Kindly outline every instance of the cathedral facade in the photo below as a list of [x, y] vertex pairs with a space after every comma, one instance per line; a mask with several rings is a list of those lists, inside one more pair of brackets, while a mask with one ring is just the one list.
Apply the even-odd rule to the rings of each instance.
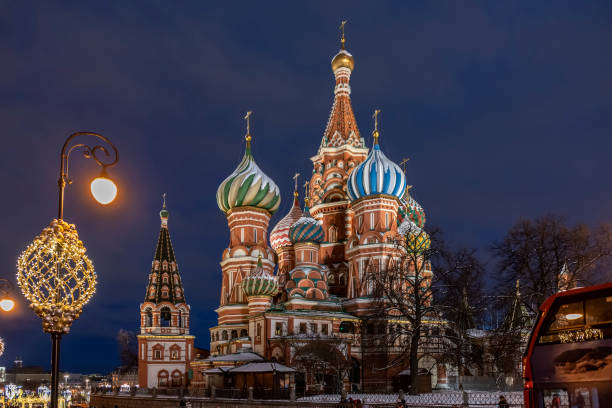
[[248, 124], [244, 157], [236, 169], [218, 187], [216, 199], [227, 220], [230, 240], [221, 257], [222, 276], [217, 325], [210, 328], [212, 356], [227, 355], [248, 349], [268, 359], [290, 365], [295, 361], [294, 346], [310, 341], [341, 340], [343, 352], [354, 362], [349, 381], [371, 391], [389, 387], [389, 378], [398, 376], [405, 366], [382, 370], [366, 360], [366, 355], [359, 332], [363, 322], [372, 316], [371, 286], [366, 281], [366, 269], [377, 268], [381, 270], [402, 256], [402, 249], [393, 243], [403, 239], [405, 228], [422, 229], [426, 220], [423, 208], [410, 196], [406, 176], [399, 165], [386, 156], [378, 142], [379, 132], [375, 126], [371, 148], [367, 147], [359, 131], [351, 103], [350, 77], [355, 65], [354, 57], [346, 50], [343, 37], [341, 50], [332, 59], [331, 65], [335, 80], [333, 106], [324, 133], [312, 162], [312, 174], [307, 183], [304, 204], [300, 203], [296, 181], [292, 208], [269, 232], [271, 216], [278, 210], [281, 201], [279, 187], [254, 161]]
[[[406, 372], [406, 366], [384, 368], [385, 358], [368, 351], [363, 342], [365, 322], [372, 318], [374, 301], [365, 273], [373, 268], [383, 270], [402, 256], [402, 247], [393, 243], [405, 238], [406, 230], [422, 230], [426, 219], [423, 209], [410, 195], [406, 175], [399, 165], [385, 155], [378, 141], [380, 136], [376, 125], [373, 134], [373, 146], [367, 147], [359, 131], [351, 103], [350, 77], [355, 65], [354, 57], [346, 50], [343, 36], [341, 49], [332, 60], [331, 65], [335, 80], [333, 103], [327, 125], [315, 155], [311, 159], [313, 167], [302, 205], [296, 186], [290, 211], [270, 229], [270, 220], [279, 208], [281, 200], [279, 188], [254, 160], [248, 113], [244, 156], [236, 169], [218, 187], [216, 200], [227, 221], [229, 232], [229, 244], [221, 256], [220, 302], [217, 309], [218, 323], [210, 329], [210, 359], [203, 361], [194, 358], [194, 336], [189, 334], [189, 306], [186, 301], [168, 227], [169, 214], [165, 207], [160, 211], [161, 229], [143, 303], [140, 307], [141, 330], [138, 339], [139, 361], [139, 386], [145, 388], [177, 388], [185, 386], [191, 381], [204, 384], [203, 373], [221, 361], [231, 361], [231, 355], [250, 352], [269, 360], [292, 366], [296, 359], [296, 347], [315, 341], [333, 343], [353, 365], [341, 386], [373, 391], [390, 390], [393, 379]], [[433, 383], [444, 384], [445, 366], [440, 365], [434, 375]], [[305, 378], [306, 388], [313, 379]]]

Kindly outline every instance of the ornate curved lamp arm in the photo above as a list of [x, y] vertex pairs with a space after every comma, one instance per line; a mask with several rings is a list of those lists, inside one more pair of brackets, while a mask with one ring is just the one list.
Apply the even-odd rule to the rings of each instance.
[[0, 278], [0, 297], [9, 295], [13, 290], [13, 285], [8, 279], [4, 278]]
[[[98, 165], [102, 167], [102, 173], [104, 174], [107, 167], [112, 167], [118, 162], [119, 158], [118, 151], [112, 142], [107, 138], [100, 134], [92, 132], [75, 132], [68, 137], [62, 148], [60, 156], [60, 176], [58, 180], [59, 194], [59, 200], [58, 219], [63, 219], [63, 213], [64, 191], [66, 184], [72, 183], [68, 176], [68, 163], [71, 152], [78, 148], [82, 148], [84, 158], [93, 159]], [[105, 162], [110, 156], [109, 150], [105, 146], [97, 145], [91, 147], [87, 144], [81, 143], [70, 146], [71, 141], [78, 136], [92, 136], [101, 140], [110, 146], [114, 154], [114, 159], [110, 162]], [[99, 153], [103, 153], [106, 157], [99, 157]]]

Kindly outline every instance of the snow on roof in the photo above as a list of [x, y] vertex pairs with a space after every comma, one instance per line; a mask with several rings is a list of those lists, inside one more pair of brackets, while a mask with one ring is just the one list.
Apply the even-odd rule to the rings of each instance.
[[278, 363], [270, 362], [252, 362], [247, 364], [233, 368], [230, 371], [233, 373], [265, 373], [269, 372], [286, 373], [291, 373], [296, 372], [296, 370]]
[[241, 352], [232, 354], [216, 356], [209, 357], [202, 361], [209, 361], [213, 362], [218, 361], [226, 361], [230, 362], [237, 361], [262, 361], [265, 359], [258, 354], [251, 352]]

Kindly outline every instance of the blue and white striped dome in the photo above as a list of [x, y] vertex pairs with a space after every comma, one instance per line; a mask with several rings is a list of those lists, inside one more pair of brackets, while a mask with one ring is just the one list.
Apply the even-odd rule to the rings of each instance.
[[380, 194], [391, 195], [401, 199], [406, 187], [406, 178], [399, 165], [387, 158], [381, 150], [377, 142], [375, 143], [366, 160], [359, 165], [349, 176], [347, 184], [347, 190], [349, 198], [353, 201], [367, 196]]
[[306, 204], [302, 217], [297, 220], [289, 229], [289, 238], [293, 244], [305, 242], [311, 242], [320, 244], [324, 238], [324, 232], [321, 223], [313, 218], [310, 214], [308, 206]]

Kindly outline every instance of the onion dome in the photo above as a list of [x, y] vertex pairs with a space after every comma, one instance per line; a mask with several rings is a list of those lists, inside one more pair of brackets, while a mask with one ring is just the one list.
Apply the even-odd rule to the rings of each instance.
[[341, 49], [333, 58], [331, 62], [332, 71], [335, 71], [340, 68], [347, 68], [352, 71], [354, 68], [354, 59], [352, 55], [347, 51], [345, 49]]
[[400, 216], [398, 219], [398, 225], [405, 218], [407, 217], [414, 223], [421, 228], [423, 228], [425, 224], [426, 220], [426, 216], [424, 210], [420, 204], [410, 196], [407, 188], [402, 200], [403, 204], [399, 209]]
[[429, 235], [420, 227], [407, 216], [398, 228], [398, 233], [406, 237], [407, 248], [411, 251], [420, 253], [430, 248], [431, 241]]
[[374, 145], [365, 161], [360, 164], [349, 176], [347, 183], [347, 190], [349, 198], [353, 201], [368, 196], [382, 194], [394, 196], [400, 199], [404, 192], [406, 185], [406, 178], [399, 165], [387, 158], [382, 151], [378, 143], [378, 132], [376, 129], [373, 134], [374, 136]]
[[250, 206], [267, 210], [272, 215], [278, 208], [280, 204], [280, 193], [276, 184], [257, 166], [251, 153], [251, 137], [247, 131], [246, 142], [246, 149], [243, 159], [233, 173], [222, 182], [217, 191], [217, 202], [220, 209], [225, 212], [237, 207]]
[[247, 297], [254, 296], [274, 296], [278, 290], [278, 284], [276, 278], [264, 270], [262, 264], [262, 259], [260, 254], [258, 261], [257, 267], [243, 280], [242, 285], [244, 291]]
[[280, 220], [271, 231], [270, 238], [271, 247], [275, 250], [279, 248], [293, 245], [289, 237], [289, 231], [291, 226], [301, 217], [302, 213], [298, 199], [297, 190], [294, 194], [294, 201], [292, 207], [285, 217]]
[[314, 219], [310, 214], [308, 206], [308, 199], [306, 199], [304, 211], [301, 217], [293, 224], [291, 226], [289, 230], [289, 238], [293, 244], [306, 242], [310, 242], [320, 244], [324, 238], [324, 232], [320, 222]]

